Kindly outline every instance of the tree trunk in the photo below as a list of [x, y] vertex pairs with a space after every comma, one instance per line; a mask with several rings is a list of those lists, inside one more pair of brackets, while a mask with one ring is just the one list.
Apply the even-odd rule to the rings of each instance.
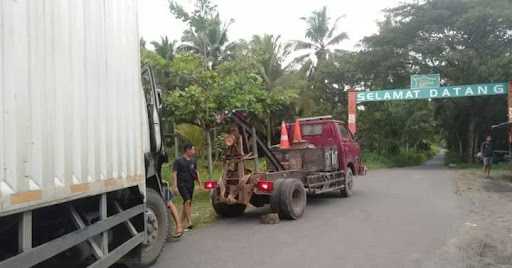
[[474, 140], [476, 123], [475, 119], [471, 118], [468, 126], [467, 137], [467, 143], [468, 141], [467, 147], [467, 151], [466, 149], [467, 154], [465, 158], [467, 162], [473, 162], [474, 158]]
[[[211, 144], [212, 142], [212, 152], [213, 150], [216, 145], [216, 138], [218, 134], [217, 133], [217, 128], [215, 127], [211, 130], [213, 130], [213, 133], [211, 139], [212, 139]], [[215, 153], [215, 157], [213, 158], [213, 162], [216, 162], [218, 157], [216, 156], [219, 155], [215, 152], [212, 153], [213, 156], [213, 153]]]
[[270, 147], [272, 146], [272, 130], [271, 115], [268, 116], [267, 127], [267, 146]]
[[476, 130], [474, 133], [474, 136], [473, 149], [472, 156], [474, 162], [475, 160], [475, 156], [478, 152], [479, 151], [478, 134]]
[[178, 159], [179, 155], [179, 143], [177, 130], [177, 126], [175, 121], [172, 122], [172, 123], [174, 138], [175, 155], [175, 159]]
[[463, 147], [462, 140], [458, 132], [456, 132], [456, 135], [458, 147], [458, 155], [461, 160], [463, 157]]
[[212, 154], [212, 144], [211, 135], [211, 131], [209, 128], [206, 130], [207, 148], [207, 153], [208, 171], [208, 178], [209, 180], [212, 176], [213, 171]]

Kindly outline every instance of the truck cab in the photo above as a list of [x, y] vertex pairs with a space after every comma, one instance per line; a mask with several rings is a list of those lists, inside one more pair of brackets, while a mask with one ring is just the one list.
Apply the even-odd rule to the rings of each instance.
[[[304, 118], [298, 120], [300, 127], [303, 140], [304, 140], [318, 148], [325, 147], [335, 146], [337, 150], [337, 158], [339, 167], [346, 173], [347, 169], [351, 168], [352, 173], [356, 175], [362, 175], [365, 170], [360, 156], [361, 154], [360, 146], [353, 135], [342, 121], [335, 120], [330, 116], [321, 116], [319, 117]], [[288, 132], [292, 138], [293, 136], [294, 124], [288, 124]]]

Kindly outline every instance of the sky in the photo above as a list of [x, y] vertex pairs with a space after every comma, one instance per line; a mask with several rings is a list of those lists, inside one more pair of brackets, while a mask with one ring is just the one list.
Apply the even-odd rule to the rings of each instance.
[[[305, 23], [299, 18], [309, 15], [314, 10], [327, 6], [328, 15], [333, 19], [340, 16], [344, 16], [338, 24], [338, 31], [345, 31], [350, 38], [341, 44], [340, 48], [350, 50], [356, 50], [359, 42], [363, 37], [376, 33], [378, 29], [377, 22], [384, 18], [383, 9], [396, 6], [401, 3], [411, 1], [399, 0], [212, 0], [217, 5], [222, 18], [226, 21], [233, 18], [235, 22], [229, 29], [228, 38], [232, 41], [240, 39], [249, 39], [255, 34], [267, 34], [281, 35], [282, 40], [287, 41], [304, 39]], [[160, 39], [160, 36], [166, 35], [172, 40], [179, 40], [183, 31], [187, 27], [180, 21], [175, 19], [170, 15], [168, 7], [168, 0], [139, 0], [139, 27], [140, 35], [148, 42]], [[178, 0], [188, 11], [193, 7], [194, 0]]]

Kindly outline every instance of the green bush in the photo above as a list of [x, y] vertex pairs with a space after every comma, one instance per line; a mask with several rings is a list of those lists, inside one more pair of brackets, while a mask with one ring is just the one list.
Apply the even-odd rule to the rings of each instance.
[[379, 153], [364, 151], [363, 154], [363, 160], [369, 169], [387, 168], [394, 167], [399, 167], [414, 166], [419, 165], [431, 158], [434, 155], [434, 151], [406, 151], [402, 150], [397, 153], [379, 154]]
[[373, 152], [364, 151], [362, 157], [362, 158], [368, 169], [375, 169], [384, 168], [392, 166], [392, 163], [390, 159], [381, 154], [380, 154]]

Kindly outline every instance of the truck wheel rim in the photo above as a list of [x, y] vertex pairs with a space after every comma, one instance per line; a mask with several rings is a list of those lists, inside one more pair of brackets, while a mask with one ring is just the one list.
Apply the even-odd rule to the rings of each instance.
[[146, 245], [150, 245], [155, 241], [157, 240], [158, 236], [158, 231], [159, 227], [158, 220], [156, 216], [156, 215], [152, 209], [148, 207], [146, 210], [147, 227], [146, 231], [147, 235], [147, 240]]
[[292, 205], [295, 211], [298, 211], [302, 209], [303, 197], [303, 193], [297, 188], [295, 188], [292, 193]]

